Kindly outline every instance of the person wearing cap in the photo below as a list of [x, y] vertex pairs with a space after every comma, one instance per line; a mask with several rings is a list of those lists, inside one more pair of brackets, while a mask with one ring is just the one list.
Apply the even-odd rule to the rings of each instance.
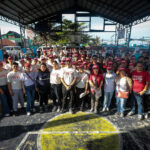
[[26, 111], [28, 116], [30, 116], [32, 112], [35, 112], [34, 104], [35, 92], [35, 72], [31, 71], [31, 64], [26, 63], [24, 66], [25, 67], [22, 77], [22, 85], [23, 91], [27, 98], [27, 104]]
[[[40, 66], [40, 68], [36, 74], [35, 80], [36, 78], [35, 86], [36, 90], [39, 94], [40, 108], [40, 112], [41, 114], [44, 110], [47, 111], [48, 111], [48, 97], [50, 90], [50, 71], [48, 69], [46, 64], [45, 63], [41, 63]], [[45, 103], [45, 107], [44, 108], [43, 103]]]
[[24, 99], [23, 95], [22, 82], [22, 74], [19, 70], [18, 65], [18, 63], [14, 62], [12, 68], [13, 70], [7, 74], [8, 87], [10, 95], [12, 96], [13, 102], [13, 107], [14, 115], [18, 115], [18, 100], [20, 100], [20, 105], [21, 103], [22, 110], [24, 110]]
[[61, 112], [60, 111], [62, 107], [62, 99], [61, 101], [62, 92], [61, 77], [61, 70], [59, 68], [57, 61], [54, 61], [53, 64], [53, 68], [51, 73], [50, 74], [50, 78], [51, 90], [51, 94], [53, 102], [53, 108], [52, 110], [53, 112], [57, 110], [57, 112]]
[[132, 87], [132, 80], [128, 77], [126, 75], [126, 68], [122, 67], [119, 67], [118, 72], [119, 70], [119, 75], [117, 76], [115, 80], [116, 84], [116, 100], [117, 110], [117, 114], [121, 116], [119, 117], [123, 117], [125, 116], [125, 112], [126, 104], [130, 91], [131, 93]]
[[54, 58], [54, 56], [53, 55], [49, 55], [47, 63], [48, 65], [53, 66]]
[[138, 119], [141, 120], [143, 119], [143, 103], [144, 95], [148, 88], [150, 80], [150, 76], [148, 72], [143, 69], [143, 63], [141, 62], [137, 62], [136, 66], [136, 70], [132, 72], [132, 76], [133, 86], [132, 90], [133, 90], [131, 97], [131, 111], [127, 114], [130, 116], [134, 114], [135, 114], [135, 102], [137, 102], [138, 108]]
[[74, 94], [75, 96], [75, 89], [74, 91], [76, 81], [77, 79], [77, 74], [76, 70], [71, 67], [71, 60], [72, 59], [68, 58], [66, 60], [66, 67], [64, 68], [63, 69], [61, 73], [61, 81], [63, 85], [62, 87], [63, 99], [62, 108], [61, 112], [64, 112], [65, 111], [65, 107], [67, 100], [68, 95], [70, 96], [69, 105], [68, 103], [69, 107], [69, 112], [72, 113], [73, 113], [74, 99], [75, 99]]
[[37, 57], [36, 59], [35, 57], [32, 61], [32, 70], [33, 72], [37, 72], [39, 68], [38, 61]]
[[5, 64], [4, 68], [9, 71], [12, 71], [12, 68], [14, 60], [12, 56], [11, 56], [9, 57], [8, 58], [8, 62], [9, 63]]
[[76, 85], [76, 96], [77, 94], [76, 99], [76, 106], [80, 108], [80, 111], [83, 111], [85, 104], [86, 101], [85, 100], [86, 97], [85, 96], [81, 98], [80, 99], [80, 94], [83, 93], [87, 94], [88, 90], [88, 78], [89, 78], [87, 73], [84, 72], [84, 67], [85, 66], [81, 65], [80, 64], [79, 69]]
[[[7, 70], [3, 68], [3, 63], [4, 62], [0, 61], [0, 99], [2, 106], [2, 111], [4, 116], [10, 116], [10, 109], [12, 109], [12, 101], [8, 90], [7, 81], [7, 76], [8, 72]], [[10, 107], [8, 106], [11, 105]]]
[[99, 66], [97, 65], [93, 65], [92, 69], [93, 69], [91, 74], [89, 78], [89, 81], [91, 93], [91, 108], [90, 112], [94, 112], [93, 111], [96, 113], [98, 113], [98, 109], [99, 99], [102, 95], [101, 86], [102, 88], [103, 82], [103, 75], [99, 73]]
[[107, 68], [107, 72], [103, 74], [104, 80], [104, 97], [103, 106], [103, 110], [101, 111], [109, 111], [109, 109], [113, 95], [115, 87], [115, 81], [116, 75], [113, 71], [113, 70], [112, 66], [108, 66]]
[[43, 58], [48, 59], [47, 54], [47, 50], [43, 50], [43, 55], [40, 56], [40, 60]]

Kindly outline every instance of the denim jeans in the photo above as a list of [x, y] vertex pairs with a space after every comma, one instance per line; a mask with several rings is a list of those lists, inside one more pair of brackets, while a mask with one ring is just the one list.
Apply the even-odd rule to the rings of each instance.
[[104, 92], [104, 97], [103, 108], [109, 108], [110, 106], [113, 94], [113, 92]]
[[143, 94], [142, 97], [139, 93], [135, 92], [132, 92], [131, 101], [131, 112], [135, 113], [135, 100], [137, 102], [138, 106], [138, 114], [141, 115], [143, 114]]
[[10, 113], [10, 109], [7, 101], [7, 96], [5, 92], [5, 91], [7, 87], [8, 86], [0, 86], [0, 88], [4, 91], [4, 95], [0, 94], [0, 99], [1, 101], [3, 114], [5, 114]]
[[116, 102], [117, 108], [117, 112], [123, 113], [123, 115], [125, 110], [127, 99], [123, 98], [120, 98], [116, 96]]
[[27, 86], [25, 87], [26, 91], [27, 100], [27, 104], [26, 111], [29, 112], [31, 111], [29, 110], [34, 108], [34, 104], [35, 92], [35, 86], [33, 85], [29, 86]]

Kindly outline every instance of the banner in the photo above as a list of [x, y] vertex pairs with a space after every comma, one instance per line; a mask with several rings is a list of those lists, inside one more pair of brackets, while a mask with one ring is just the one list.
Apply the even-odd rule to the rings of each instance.
[[3, 52], [4, 51], [0, 50], [0, 61], [3, 61]]

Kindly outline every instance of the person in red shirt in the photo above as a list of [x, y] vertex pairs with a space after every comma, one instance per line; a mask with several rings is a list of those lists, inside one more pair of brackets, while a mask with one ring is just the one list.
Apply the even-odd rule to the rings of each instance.
[[102, 95], [101, 86], [102, 88], [103, 82], [103, 75], [99, 73], [99, 66], [97, 65], [93, 65], [92, 69], [93, 69], [91, 74], [89, 78], [89, 81], [91, 93], [91, 108], [90, 112], [93, 112], [93, 110], [96, 114], [98, 111], [98, 103], [99, 99]]
[[135, 101], [137, 102], [138, 106], [138, 117], [141, 121], [143, 118], [143, 96], [146, 91], [148, 88], [149, 83], [150, 79], [148, 72], [144, 71], [143, 68], [143, 63], [139, 62], [138, 62], [136, 66], [136, 70], [132, 72], [132, 76], [133, 84], [132, 90], [133, 90], [131, 98], [131, 111], [127, 114], [130, 116], [134, 114], [135, 112]]

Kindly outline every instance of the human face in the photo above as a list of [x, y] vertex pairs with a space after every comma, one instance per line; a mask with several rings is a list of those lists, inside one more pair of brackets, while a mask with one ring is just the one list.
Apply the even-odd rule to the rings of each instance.
[[53, 69], [57, 69], [58, 68], [58, 64], [55, 62], [53, 62]]
[[139, 63], [138, 63], [136, 67], [136, 70], [139, 72], [143, 71], [143, 64]]
[[47, 68], [46, 67], [45, 65], [41, 65], [40, 68], [42, 72], [45, 72]]
[[18, 70], [18, 65], [13, 65], [12, 69], [13, 69], [14, 72], [17, 72]]
[[25, 67], [25, 71], [28, 72], [30, 71], [30, 67]]
[[98, 73], [99, 69], [93, 69], [94, 74], [97, 75], [98, 75]]

